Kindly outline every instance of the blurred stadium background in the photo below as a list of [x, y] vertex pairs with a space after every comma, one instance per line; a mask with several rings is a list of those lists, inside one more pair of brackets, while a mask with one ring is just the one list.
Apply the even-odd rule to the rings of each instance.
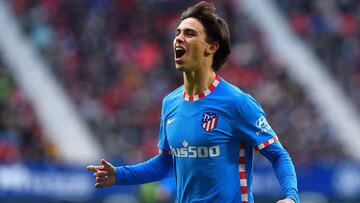
[[[116, 165], [139, 163], [157, 154], [157, 138], [162, 98], [182, 83], [182, 75], [175, 70], [171, 45], [181, 12], [196, 1], [162, 0], [1, 0], [0, 6], [0, 202], [85, 202], [168, 203], [174, 201], [174, 179], [140, 186], [117, 186], [105, 189], [95, 189], [92, 175], [84, 169], [86, 165], [97, 163], [100, 158], [106, 158]], [[270, 123], [291, 155], [297, 170], [300, 194], [303, 203], [317, 203], [360, 202], [360, 25], [360, 2], [352, 0], [224, 0], [214, 2], [220, 15], [229, 23], [232, 39], [232, 54], [228, 63], [220, 72], [221, 76], [254, 96], [262, 105], [267, 113]], [[257, 155], [254, 179], [255, 202], [273, 202], [282, 195], [268, 161]]]

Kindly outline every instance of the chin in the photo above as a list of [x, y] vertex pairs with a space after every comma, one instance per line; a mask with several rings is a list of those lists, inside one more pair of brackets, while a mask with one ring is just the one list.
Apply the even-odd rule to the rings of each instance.
[[176, 70], [182, 71], [186, 71], [185, 70], [184, 66], [176, 66]]
[[182, 64], [175, 63], [175, 68], [178, 70], [183, 71], [184, 69], [184, 65]]

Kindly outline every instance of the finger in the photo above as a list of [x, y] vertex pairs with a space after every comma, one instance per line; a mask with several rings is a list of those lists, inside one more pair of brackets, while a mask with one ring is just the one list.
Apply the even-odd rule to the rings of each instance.
[[100, 177], [109, 176], [109, 172], [107, 171], [99, 171], [95, 173], [94, 174], [95, 177]]
[[112, 168], [112, 166], [109, 162], [104, 159], [102, 159], [101, 161], [101, 165], [102, 164], [104, 168], [108, 169]]
[[87, 165], [87, 169], [91, 171], [96, 171], [100, 170], [100, 166], [89, 165], [88, 167]]
[[108, 179], [108, 176], [104, 176], [106, 177], [96, 177], [96, 183], [104, 182], [104, 181]]
[[89, 170], [94, 170], [95, 166], [94, 165], [90, 165], [86, 167], [88, 171]]
[[91, 171], [96, 171], [94, 172], [99, 171], [100, 171], [101, 167], [102, 166], [97, 166], [91, 165], [86, 168]]
[[96, 188], [101, 188], [107, 186], [105, 185], [106, 181], [101, 181], [103, 182], [96, 182], [95, 185]]

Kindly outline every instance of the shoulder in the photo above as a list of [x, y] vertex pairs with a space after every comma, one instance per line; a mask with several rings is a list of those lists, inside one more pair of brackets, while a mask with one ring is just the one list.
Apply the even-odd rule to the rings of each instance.
[[164, 97], [163, 102], [167, 103], [171, 102], [170, 103], [175, 101], [179, 99], [178, 98], [182, 96], [184, 90], [184, 86], [182, 84], [181, 86], [174, 90]]
[[224, 80], [222, 80], [222, 86], [221, 86], [223, 91], [222, 91], [224, 95], [228, 96], [234, 103], [240, 104], [244, 102], [255, 101], [256, 101], [249, 93], [245, 92], [238, 87]]
[[163, 98], [163, 100], [162, 105], [164, 109], [168, 108], [170, 106], [175, 103], [180, 102], [180, 100], [182, 97], [182, 96], [184, 89], [183, 85], [181, 85], [181, 86], [171, 92]]
[[236, 108], [241, 112], [257, 111], [260, 109], [261, 111], [261, 107], [257, 100], [251, 95], [249, 93], [245, 92], [238, 87], [224, 80], [223, 79], [223, 84], [222, 86], [223, 92], [230, 100], [231, 105]]

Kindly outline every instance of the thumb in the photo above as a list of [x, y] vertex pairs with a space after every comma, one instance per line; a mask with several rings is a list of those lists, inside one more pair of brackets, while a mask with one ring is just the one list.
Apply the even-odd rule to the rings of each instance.
[[101, 160], [102, 168], [105, 169], [112, 169], [113, 168], [112, 164], [111, 164], [107, 161], [104, 159]]

